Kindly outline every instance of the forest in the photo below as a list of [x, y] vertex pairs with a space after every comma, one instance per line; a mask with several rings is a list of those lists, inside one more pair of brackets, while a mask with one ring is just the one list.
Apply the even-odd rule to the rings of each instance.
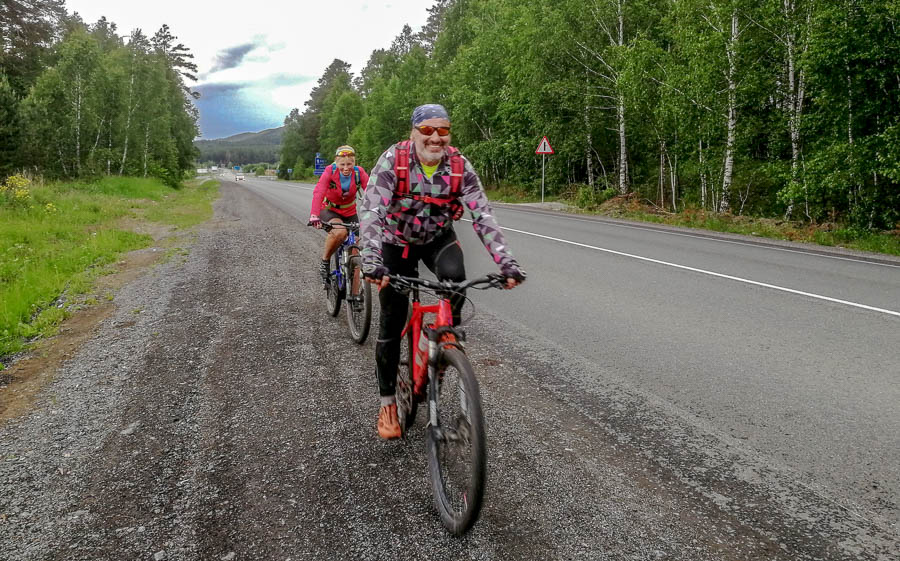
[[372, 52], [367, 65], [356, 76], [346, 62], [335, 59], [323, 72], [305, 105], [287, 114], [279, 170], [307, 173], [316, 152], [327, 154], [348, 141], [358, 149], [362, 166], [369, 168], [385, 148], [408, 135], [410, 110], [421, 103], [443, 103], [453, 119], [453, 142], [475, 164], [487, 186], [513, 185], [533, 193], [540, 189], [541, 159], [533, 153], [545, 134], [556, 151], [547, 161], [547, 186], [551, 193], [577, 192], [577, 197], [600, 200], [616, 195], [635, 196], [665, 210], [702, 209], [709, 212], [778, 217], [812, 223], [835, 222], [862, 230], [891, 230], [900, 219], [900, 0], [562, 0], [522, 3], [517, 0], [437, 0], [429, 10], [428, 23], [417, 33], [406, 25], [390, 45]]
[[194, 94], [185, 84], [185, 80], [195, 80], [193, 56], [165, 24], [150, 37], [135, 28], [125, 38], [119, 35], [115, 24], [103, 18], [92, 25], [66, 13], [63, 0], [35, 0], [28, 2], [4, 2], [0, 11], [0, 179], [20, 170], [49, 179], [74, 179], [118, 175], [157, 177], [173, 186], [179, 185], [186, 171], [194, 167], [195, 150], [192, 141], [198, 134]]

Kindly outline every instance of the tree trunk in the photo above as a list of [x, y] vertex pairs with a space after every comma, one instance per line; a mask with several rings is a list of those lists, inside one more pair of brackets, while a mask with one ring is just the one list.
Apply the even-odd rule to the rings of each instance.
[[74, 102], [75, 122], [75, 168], [77, 177], [81, 175], [81, 147], [80, 143], [81, 129], [82, 91], [83, 89], [82, 78], [79, 72], [75, 77], [75, 98]]
[[673, 212], [677, 212], [676, 191], [677, 193], [677, 153], [674, 162], [670, 158], [667, 149], [666, 152], [666, 156], [668, 161], [670, 177], [671, 199]]
[[705, 211], [707, 207], [707, 189], [708, 191], [706, 173], [704, 168], [703, 147], [702, 137], [699, 141], [699, 164], [700, 172], [701, 194], [701, 206]]
[[[628, 190], [627, 179], [627, 156], [626, 133], [625, 108], [625, 102], [624, 95], [619, 91], [617, 95], [617, 113], [619, 144], [619, 157], [620, 161], [619, 172], [619, 183], [618, 187], [621, 194], [625, 194]], [[624, 0], [617, 1], [618, 31], [618, 45], [620, 48], [624, 46], [624, 13], [623, 8]], [[618, 90], [620, 85], [616, 84]], [[617, 75], [617, 82], [619, 78]]]
[[99, 144], [99, 142], [102, 132], [102, 128], [106, 118], [101, 118], [100, 124], [98, 125], [97, 134], [95, 140], [95, 142], [90, 150], [88, 160], [92, 160], [96, 149]]
[[149, 123], [145, 123], [145, 140], [143, 158], [143, 177], [147, 177], [147, 166], [149, 146]]
[[735, 134], [737, 117], [736, 112], [736, 47], [739, 36], [738, 15], [736, 10], [732, 12], [731, 25], [731, 38], [726, 44], [726, 53], [728, 60], [728, 100], [727, 135], [721, 197], [719, 208], [719, 212], [728, 212], [730, 192], [733, 179]]
[[618, 189], [621, 195], [628, 193], [627, 176], [627, 156], [626, 141], [624, 97], [620, 94], [618, 98], [617, 107], [618, 128], [619, 142], [619, 164]]
[[659, 204], [660, 208], [664, 207], [665, 175], [666, 177], [665, 155], [664, 157], [665, 145], [664, 141], [661, 141], [659, 147], [659, 178], [658, 182], [659, 194]]
[[593, 189], [594, 185], [593, 168], [593, 159], [592, 136], [590, 124], [589, 108], [586, 100], [585, 103], [583, 116], [586, 135], [586, 161], [588, 180], [588, 185]]
[[129, 142], [129, 137], [130, 127], [133, 111], [134, 113], [133, 94], [135, 77], [133, 67], [132, 69], [129, 90], [128, 109], [125, 128], [125, 133], [122, 157], [120, 166], [119, 175], [123, 175], [126, 161]]

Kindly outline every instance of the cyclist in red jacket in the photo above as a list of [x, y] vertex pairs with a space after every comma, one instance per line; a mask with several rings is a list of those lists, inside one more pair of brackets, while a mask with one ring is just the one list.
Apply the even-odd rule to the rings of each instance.
[[[366, 188], [369, 177], [365, 170], [355, 164], [356, 156], [355, 151], [349, 144], [337, 148], [334, 163], [325, 168], [314, 190], [309, 220], [309, 224], [320, 229], [323, 221], [332, 222], [359, 222], [356, 206], [357, 194]], [[344, 228], [334, 228], [327, 234], [319, 270], [323, 283], [329, 283], [329, 260], [348, 234]]]

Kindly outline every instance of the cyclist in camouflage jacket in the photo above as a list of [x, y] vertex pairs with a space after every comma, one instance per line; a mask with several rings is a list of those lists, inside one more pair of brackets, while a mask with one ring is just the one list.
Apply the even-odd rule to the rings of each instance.
[[[509, 251], [503, 234], [496, 221], [477, 174], [469, 161], [460, 155], [464, 165], [458, 193], [452, 191], [451, 172], [450, 121], [445, 109], [439, 105], [423, 105], [413, 112], [408, 163], [408, 194], [398, 194], [395, 162], [400, 148], [397, 143], [383, 153], [371, 172], [360, 211], [363, 267], [367, 279], [380, 287], [381, 312], [379, 337], [376, 343], [376, 371], [381, 399], [378, 432], [383, 439], [400, 437], [394, 397], [402, 331], [407, 317], [408, 295], [389, 286], [387, 275], [417, 276], [417, 266], [420, 258], [438, 278], [459, 282], [465, 279], [462, 251], [453, 228], [455, 204], [447, 204], [454, 194], [471, 214], [475, 231], [506, 279], [509, 289], [525, 280], [525, 275]], [[453, 298], [454, 324], [458, 324], [464, 296]]]

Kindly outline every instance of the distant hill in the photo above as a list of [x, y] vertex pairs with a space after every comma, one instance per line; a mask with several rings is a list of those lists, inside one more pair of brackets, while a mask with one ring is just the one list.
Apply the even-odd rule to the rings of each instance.
[[206, 141], [202, 140], [197, 142], [218, 142], [237, 143], [257, 145], [266, 144], [280, 144], [285, 126], [269, 129], [257, 132], [249, 132], [241, 133], [224, 138], [210, 140]]
[[195, 140], [194, 145], [201, 151], [197, 161], [202, 163], [211, 161], [220, 165], [260, 163], [264, 162], [277, 163], [279, 158], [282, 137], [285, 126], [256, 132], [249, 132], [241, 133], [224, 138], [209, 140]]

